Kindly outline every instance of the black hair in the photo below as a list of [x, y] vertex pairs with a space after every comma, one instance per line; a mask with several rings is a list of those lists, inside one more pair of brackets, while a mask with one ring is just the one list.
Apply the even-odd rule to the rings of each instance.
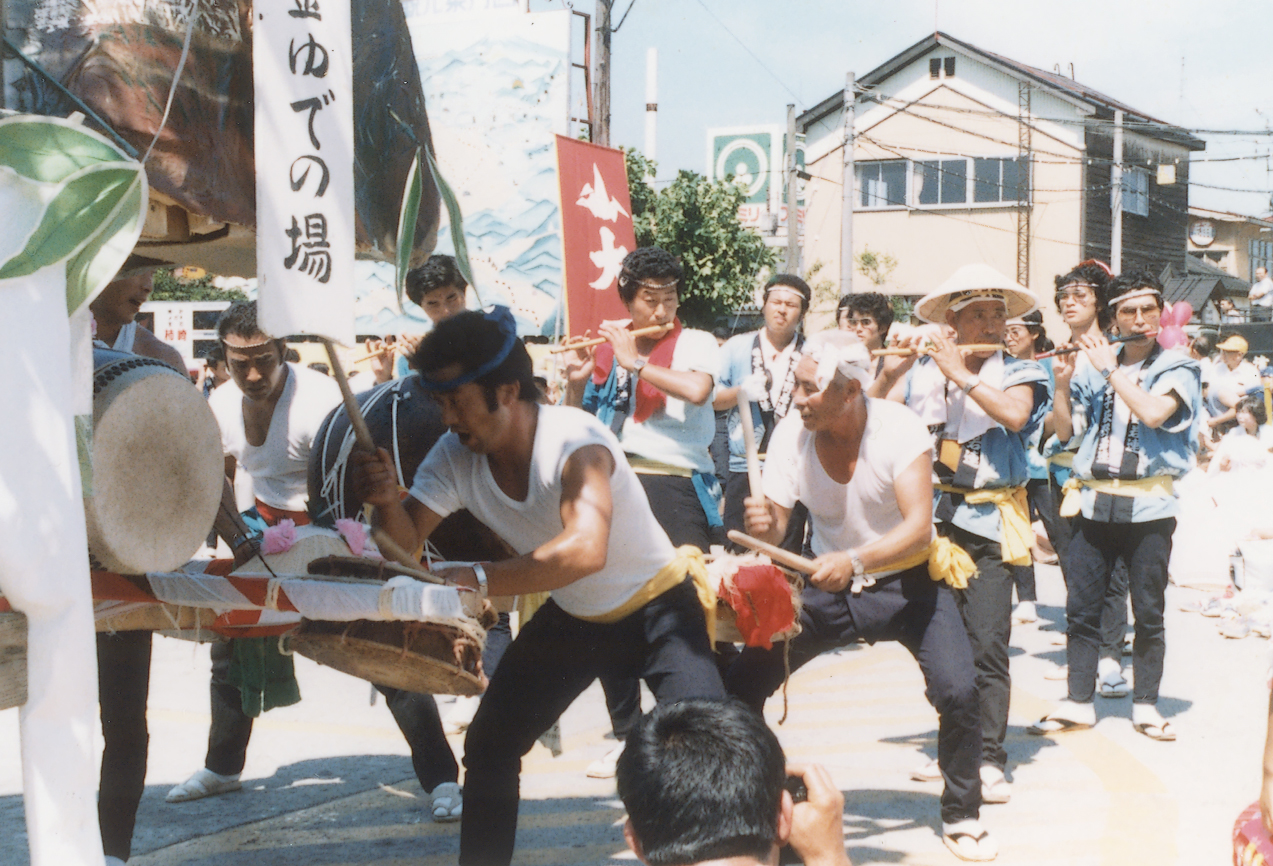
[[206, 353], [204, 357], [206, 364], [210, 365], [226, 362], [224, 347], [219, 343], [210, 348]]
[[1024, 314], [1021, 318], [1026, 328], [1033, 338], [1034, 350], [1036, 354], [1047, 352], [1054, 348], [1054, 344], [1047, 336], [1043, 324], [1042, 312], [1035, 310]]
[[1217, 338], [1212, 332], [1201, 332], [1193, 339], [1192, 344], [1193, 349], [1202, 357], [1209, 357], [1216, 352]]
[[308, 366], [309, 368], [325, 375], [330, 375], [330, 370], [328, 364], [321, 362], [311, 362]]
[[[436, 371], [459, 364], [461, 375], [470, 373], [498, 355], [505, 345], [507, 336], [499, 322], [478, 311], [466, 311], [439, 323], [422, 339], [410, 363], [428, 381]], [[521, 340], [516, 340], [506, 358], [493, 369], [473, 380], [484, 389], [488, 410], [494, 412], [498, 407], [495, 390], [499, 385], [514, 383], [519, 385], [518, 399], [533, 403], [538, 402], [539, 394], [535, 382], [531, 358]]]
[[260, 336], [273, 339], [277, 346], [281, 360], [290, 360], [287, 356], [289, 352], [294, 351], [287, 348], [285, 339], [273, 337], [265, 332], [257, 322], [257, 301], [252, 301], [237, 301], [224, 311], [218, 320], [217, 328], [218, 338], [223, 347], [225, 337], [232, 335], [247, 340]]
[[[1108, 289], [1112, 276], [1109, 270], [1094, 260], [1087, 260], [1063, 275], [1059, 275], [1054, 278], [1055, 287], [1058, 291], [1065, 286], [1073, 283], [1090, 285], [1094, 288], [1098, 325], [1103, 330], [1108, 329], [1113, 314], [1106, 308], [1109, 296]], [[1059, 300], [1056, 304], [1057, 311], [1062, 311]]]
[[776, 843], [778, 816], [786, 773], [783, 749], [760, 715], [738, 701], [689, 700], [656, 706], [630, 733], [616, 767], [617, 788], [648, 862], [657, 866], [677, 866], [733, 857], [768, 858]]
[[678, 259], [670, 253], [658, 247], [642, 247], [631, 252], [624, 258], [618, 280], [618, 288], [620, 299], [625, 305], [631, 303], [635, 297], [643, 281], [652, 280], [665, 281], [674, 279], [677, 283], [677, 294], [680, 298], [680, 282], [683, 277], [683, 269]]
[[468, 283], [459, 268], [456, 259], [449, 255], [437, 254], [431, 256], [424, 264], [408, 271], [405, 281], [405, 288], [408, 298], [418, 306], [421, 306], [425, 295], [442, 288], [454, 286], [463, 292], [467, 289]]
[[812, 290], [805, 280], [796, 275], [790, 274], [776, 274], [766, 282], [763, 293], [766, 298], [770, 289], [776, 286], [784, 286], [795, 290], [802, 296], [802, 316], [808, 309], [812, 300]]
[[[1109, 307], [1110, 301], [1134, 290], [1147, 288], [1157, 292], [1156, 301], [1159, 310], [1164, 309], [1164, 300], [1162, 296], [1163, 287], [1158, 277], [1148, 270], [1139, 268], [1119, 274], [1108, 283], [1105, 305]], [[1109, 309], [1112, 316], [1117, 310], [1116, 306]]]
[[1264, 425], [1268, 420], [1264, 402], [1262, 396], [1250, 395], [1241, 397], [1234, 406], [1235, 414], [1244, 410], [1249, 411], [1253, 416], [1258, 426]]
[[837, 327], [845, 317], [855, 314], [871, 316], [876, 322], [882, 335], [886, 334], [894, 320], [894, 313], [890, 298], [880, 293], [869, 292], [844, 295], [837, 306], [836, 317]]

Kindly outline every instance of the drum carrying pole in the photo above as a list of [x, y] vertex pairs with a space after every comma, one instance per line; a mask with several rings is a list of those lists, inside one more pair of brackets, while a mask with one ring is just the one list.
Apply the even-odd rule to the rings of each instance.
[[328, 356], [333, 377], [336, 381], [341, 391], [345, 408], [351, 423], [359, 449], [375, 454], [375, 445], [357, 402], [351, 390], [342, 365], [338, 357], [334, 346], [330, 340], [322, 338]]

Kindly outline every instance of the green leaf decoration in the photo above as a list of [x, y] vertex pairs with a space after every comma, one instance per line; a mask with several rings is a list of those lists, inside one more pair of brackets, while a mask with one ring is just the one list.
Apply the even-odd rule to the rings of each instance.
[[78, 252], [67, 262], [67, 300], [68, 314], [93, 300], [123, 266], [134, 247], [144, 219], [147, 197], [147, 186], [144, 172], [138, 162], [135, 168], [132, 182], [119, 198], [113, 209], [105, 215], [97, 229]]
[[27, 275], [69, 257], [82, 247], [88, 238], [98, 233], [100, 226], [115, 211], [118, 204], [137, 184], [138, 169], [117, 162], [109, 165], [91, 167], [68, 180], [46, 209], [43, 218], [22, 252], [7, 261], [0, 269], [0, 279], [8, 279]]
[[405, 284], [413, 253], [422, 193], [422, 179], [420, 171], [420, 151], [418, 148], [407, 176], [399, 221], [396, 252], [396, 264], [395, 285], [399, 309], [401, 310], [405, 291]]
[[450, 232], [458, 267], [473, 290], [480, 307], [486, 306], [473, 277], [463, 229], [463, 218], [457, 197], [444, 178], [431, 151], [426, 148], [425, 152], [430, 170], [447, 210], [450, 226]]
[[42, 182], [60, 182], [87, 167], [127, 159], [126, 155], [103, 138], [68, 121], [57, 122], [49, 118], [19, 117], [6, 122], [0, 135], [0, 164], [8, 166], [29, 179]]

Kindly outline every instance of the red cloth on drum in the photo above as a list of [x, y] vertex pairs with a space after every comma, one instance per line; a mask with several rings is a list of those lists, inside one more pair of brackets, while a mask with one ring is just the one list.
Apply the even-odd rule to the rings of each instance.
[[275, 508], [264, 503], [256, 498], [255, 503], [257, 511], [265, 522], [270, 526], [274, 526], [284, 519], [292, 519], [296, 526], [303, 526], [311, 523], [308, 513], [301, 511], [293, 511]]
[[1233, 831], [1233, 866], [1273, 866], [1273, 843], [1268, 832], [1263, 828], [1258, 800], [1242, 812], [1235, 823]]
[[772, 649], [772, 636], [790, 629], [794, 622], [794, 613], [790, 584], [782, 571], [773, 565], [745, 565], [739, 567], [732, 580], [722, 587], [722, 596], [736, 614], [736, 625], [747, 646], [757, 646]]

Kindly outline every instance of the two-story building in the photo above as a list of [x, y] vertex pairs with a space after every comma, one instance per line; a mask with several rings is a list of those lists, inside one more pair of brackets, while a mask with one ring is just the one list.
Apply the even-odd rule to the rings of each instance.
[[[859, 79], [854, 122], [853, 255], [868, 249], [898, 261], [886, 291], [919, 295], [934, 288], [960, 266], [983, 261], [1034, 290], [1043, 299], [1051, 297], [1054, 276], [1089, 258], [1111, 261], [1115, 112], [1122, 112], [1122, 266], [1148, 266], [1157, 273], [1170, 263], [1185, 270], [1190, 152], [1205, 149], [1202, 140], [1060, 74], [1044, 71], [984, 50], [939, 32], [922, 40]], [[805, 262], [823, 261], [826, 273], [839, 274], [843, 183], [844, 104], [838, 92], [797, 118], [805, 135], [808, 172]], [[854, 291], [873, 289], [866, 280], [855, 276]]]

